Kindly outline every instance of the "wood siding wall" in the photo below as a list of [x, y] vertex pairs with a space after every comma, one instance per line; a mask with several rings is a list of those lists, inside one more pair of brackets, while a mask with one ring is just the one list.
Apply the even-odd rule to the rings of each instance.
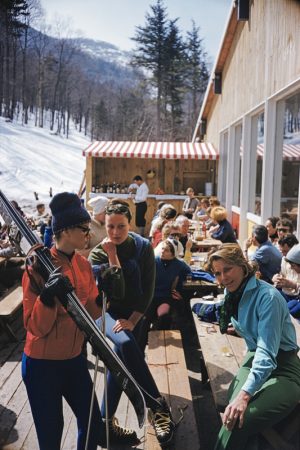
[[230, 124], [261, 103], [267, 98], [300, 77], [300, 2], [296, 0], [253, 0], [251, 3], [250, 20], [246, 22], [239, 22], [237, 28], [233, 42], [222, 73], [222, 94], [214, 96], [207, 123], [207, 132], [206, 141], [211, 142], [218, 148], [219, 144], [219, 132]]
[[[205, 193], [205, 182], [211, 182], [215, 188], [217, 176], [217, 162], [213, 160], [168, 160], [129, 158], [86, 158], [87, 162], [86, 166], [87, 170], [86, 174], [87, 178], [87, 191], [90, 192], [92, 184], [111, 183], [114, 181], [123, 185], [131, 183], [134, 176], [141, 175], [148, 185], [151, 194], [154, 194], [159, 187], [169, 194], [178, 194], [189, 187], [193, 187], [196, 194]], [[146, 174], [149, 169], [155, 170], [156, 176], [152, 179], [147, 179]]]

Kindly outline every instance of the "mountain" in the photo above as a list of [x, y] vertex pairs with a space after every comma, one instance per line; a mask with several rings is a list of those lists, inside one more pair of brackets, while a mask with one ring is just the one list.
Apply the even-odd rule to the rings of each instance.
[[83, 53], [85, 53], [94, 59], [100, 59], [109, 63], [118, 65], [124, 67], [128, 67], [130, 62], [131, 52], [125, 51], [120, 49], [114, 45], [104, 41], [94, 40], [90, 39], [81, 38], [75, 40]]
[[131, 56], [130, 52], [120, 50], [118, 47], [103, 41], [95, 41], [91, 39], [79, 39], [74, 40], [79, 50], [75, 55], [74, 59], [80, 66], [85, 73], [92, 79], [98, 79], [99, 82], [109, 81], [110, 82], [115, 82], [118, 86], [135, 84], [138, 79], [138, 72], [130, 66], [130, 60]]
[[[119, 86], [135, 84], [139, 77], [138, 71], [130, 66], [131, 53], [120, 49], [114, 45], [104, 41], [100, 41], [86, 38], [71, 38], [65, 39], [70, 48], [75, 49], [72, 59], [90, 79], [95, 80], [101, 83], [106, 82], [114, 82]], [[29, 32], [28, 47], [35, 53], [35, 42], [47, 42], [47, 53], [54, 56], [59, 43], [59, 39], [55, 37], [47, 35], [33, 28], [29, 28]]]

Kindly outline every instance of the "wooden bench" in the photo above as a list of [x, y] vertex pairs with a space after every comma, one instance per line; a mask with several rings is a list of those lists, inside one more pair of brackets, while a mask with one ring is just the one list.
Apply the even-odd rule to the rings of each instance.
[[[222, 335], [217, 324], [206, 323], [199, 320], [197, 315], [193, 312], [193, 316], [203, 359], [202, 363], [202, 380], [205, 381], [209, 380], [215, 404], [218, 412], [223, 412], [228, 404], [227, 393], [230, 384], [233, 378], [237, 373], [246, 353], [246, 346], [245, 342], [242, 338], [225, 334]], [[296, 450], [295, 446], [286, 441], [299, 431], [300, 415], [300, 406], [290, 414], [288, 425], [279, 433], [273, 428], [266, 430], [261, 433], [268, 443], [276, 450]], [[300, 324], [293, 318], [292, 318], [297, 334], [297, 341], [300, 348]], [[193, 299], [191, 301], [191, 307], [198, 301]]]
[[10, 320], [15, 313], [21, 308], [23, 299], [23, 293], [22, 288], [23, 287], [19, 286], [15, 288], [1, 299], [0, 300], [0, 326], [7, 334], [12, 340], [19, 341], [16, 335], [9, 324]]
[[[176, 330], [166, 331], [152, 331], [149, 333], [148, 346], [148, 364], [151, 372], [157, 384], [159, 390], [166, 399], [171, 408], [172, 414], [175, 422], [180, 421], [176, 430], [172, 449], [181, 450], [189, 449], [194, 450], [200, 449], [199, 439], [192, 401], [192, 398], [182, 343], [180, 331]], [[151, 425], [146, 425], [145, 439], [145, 450], [161, 450]]]

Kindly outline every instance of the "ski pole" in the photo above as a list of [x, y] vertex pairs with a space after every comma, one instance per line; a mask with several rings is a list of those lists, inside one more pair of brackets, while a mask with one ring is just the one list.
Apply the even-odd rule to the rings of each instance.
[[[104, 392], [105, 414], [105, 418], [106, 440], [106, 447], [108, 450], [110, 449], [109, 436], [109, 421], [108, 402], [107, 381], [107, 371], [108, 373], [106, 366], [104, 366]], [[106, 337], [106, 317], [105, 317], [107, 306], [107, 295], [105, 291], [103, 291], [103, 296], [102, 317], [102, 332]]]

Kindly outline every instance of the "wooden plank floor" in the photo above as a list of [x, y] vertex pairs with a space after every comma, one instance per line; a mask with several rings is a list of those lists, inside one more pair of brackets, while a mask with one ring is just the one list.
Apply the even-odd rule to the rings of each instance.
[[[24, 343], [16, 344], [7, 343], [0, 352], [0, 360], [1, 364], [0, 371], [0, 450], [38, 450], [38, 444], [30, 407], [25, 387], [21, 375], [21, 360]], [[76, 446], [77, 426], [75, 417], [68, 404], [64, 400], [64, 428], [62, 442], [62, 450], [76, 450]], [[123, 393], [116, 416], [118, 417], [120, 425], [125, 425], [139, 431], [137, 435], [144, 437], [145, 429], [139, 430], [135, 412], [127, 398]], [[102, 364], [100, 362], [98, 372], [96, 393], [99, 403], [101, 402], [103, 390], [104, 372]], [[93, 372], [94, 358], [89, 351], [88, 358], [91, 363], [91, 376], [94, 377]], [[136, 449], [144, 450], [144, 444], [142, 444]], [[118, 447], [111, 447], [116, 450]]]
[[[21, 359], [24, 343], [9, 343], [6, 335], [0, 333], [0, 450], [38, 450], [37, 438], [25, 387], [21, 377]], [[218, 428], [218, 417], [215, 413], [210, 391], [203, 387], [199, 379], [200, 371], [198, 367], [199, 357], [196, 349], [196, 357], [193, 357], [190, 335], [190, 325], [186, 324], [188, 331], [186, 338], [189, 346], [186, 358], [191, 359], [193, 368], [189, 370], [189, 376], [194, 386], [193, 395], [196, 399], [197, 411], [196, 417], [198, 422], [197, 426], [201, 433], [203, 441], [208, 443], [201, 447], [207, 450], [212, 450], [214, 438]], [[120, 425], [135, 429], [140, 438], [144, 437], [147, 429], [149, 431], [147, 439], [152, 432], [153, 442], [157, 443], [151, 426], [146, 422], [144, 429], [139, 429], [135, 413], [127, 398], [123, 393], [116, 416], [119, 421]], [[62, 443], [62, 450], [71, 450], [76, 448], [76, 425], [74, 417], [67, 404], [64, 404], [64, 414], [65, 424]], [[24, 330], [22, 326], [22, 317], [21, 312], [12, 325], [14, 331], [21, 341], [24, 337]], [[97, 383], [97, 396], [100, 404], [103, 391], [103, 369], [100, 365]], [[159, 354], [151, 370], [157, 371], [161, 383], [163, 378], [162, 373], [162, 368], [159, 364]], [[165, 383], [165, 389], [160, 385], [161, 392], [166, 395], [168, 402], [169, 387]], [[146, 446], [144, 442], [138, 446], [136, 450], [145, 450]], [[174, 378], [173, 382], [175, 393], [178, 380]], [[168, 356], [170, 364], [175, 356], [171, 354]], [[94, 363], [94, 357], [89, 354], [89, 359]], [[191, 444], [188, 450], [197, 450]], [[211, 432], [207, 435], [207, 426], [210, 427]], [[116, 446], [112, 450], [119, 450]]]

